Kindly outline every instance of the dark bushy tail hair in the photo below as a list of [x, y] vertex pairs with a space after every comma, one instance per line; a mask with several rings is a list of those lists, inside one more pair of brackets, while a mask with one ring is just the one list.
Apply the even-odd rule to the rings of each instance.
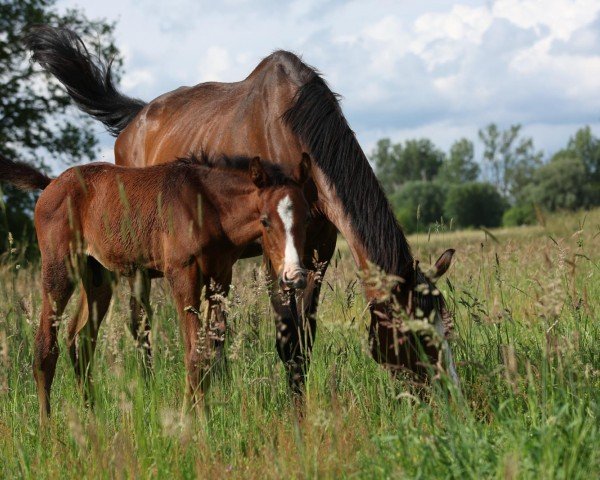
[[0, 182], [6, 182], [11, 184], [22, 190], [44, 190], [50, 183], [53, 179], [47, 176], [42, 172], [26, 163], [9, 159], [0, 154]]
[[30, 28], [25, 37], [26, 47], [32, 51], [32, 58], [62, 83], [79, 108], [86, 113], [101, 121], [112, 135], [117, 136], [133, 119], [145, 105], [144, 101], [126, 96], [119, 92], [114, 85], [111, 70], [112, 61], [107, 62], [94, 55], [90, 54], [82, 40], [77, 34], [69, 29], [40, 25]]

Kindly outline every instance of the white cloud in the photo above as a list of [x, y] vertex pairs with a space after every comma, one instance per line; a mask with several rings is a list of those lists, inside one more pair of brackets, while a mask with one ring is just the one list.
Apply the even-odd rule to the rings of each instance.
[[600, 1], [595, 0], [498, 0], [494, 3], [493, 10], [494, 16], [498, 18], [504, 18], [522, 28], [548, 28], [552, 37], [567, 40], [573, 32], [590, 22], [595, 14], [600, 8]]
[[430, 70], [441, 64], [458, 59], [465, 51], [468, 46], [480, 43], [484, 34], [491, 24], [492, 20], [492, 15], [487, 7], [471, 7], [463, 5], [454, 5], [448, 13], [426, 13], [417, 18], [414, 23], [414, 31], [415, 37], [411, 45], [411, 51], [423, 58]]
[[198, 68], [198, 80], [202, 82], [209, 81], [223, 81], [227, 79], [223, 76], [231, 69], [231, 62], [229, 53], [225, 48], [218, 46], [209, 46], [206, 51]]
[[477, 129], [490, 121], [535, 125], [536, 143], [549, 150], [567, 141], [567, 130], [588, 123], [597, 125], [600, 118], [600, 0], [499, 0], [482, 3], [474, 0], [450, 0], [417, 2], [316, 0], [287, 2], [231, 0], [227, 3], [187, 0], [165, 3], [158, 0], [58, 0], [60, 8], [79, 6], [90, 16], [117, 20], [116, 41], [125, 55], [125, 73], [121, 86], [128, 93], [148, 100], [184, 84], [189, 85], [204, 81], [237, 81], [246, 77], [262, 58], [278, 47], [301, 53], [304, 59], [324, 72], [333, 89], [344, 95], [343, 107], [359, 138], [371, 146], [378, 136], [391, 135], [395, 140], [424, 135], [443, 146], [462, 131], [475, 140]]
[[147, 84], [151, 85], [154, 81], [154, 76], [149, 69], [134, 69], [129, 71], [124, 74], [121, 80], [121, 84], [124, 89], [130, 90], [135, 88], [143, 84]]

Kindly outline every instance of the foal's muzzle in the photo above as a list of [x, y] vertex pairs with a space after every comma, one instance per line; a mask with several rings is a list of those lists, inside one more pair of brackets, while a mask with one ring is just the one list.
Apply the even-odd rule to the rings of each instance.
[[298, 269], [291, 274], [287, 274], [285, 269], [280, 276], [280, 285], [285, 288], [290, 289], [290, 288], [297, 289], [304, 289], [307, 284], [307, 271], [304, 269]]

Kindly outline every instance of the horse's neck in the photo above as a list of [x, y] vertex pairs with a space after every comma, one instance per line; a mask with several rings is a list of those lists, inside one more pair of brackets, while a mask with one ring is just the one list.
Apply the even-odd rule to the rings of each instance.
[[203, 195], [216, 211], [219, 217], [219, 221], [228, 239], [237, 246], [243, 246], [257, 239], [261, 233], [259, 222], [259, 210], [258, 203], [259, 199], [257, 189], [249, 179], [229, 173], [220, 172], [216, 170], [203, 179], [202, 184]]
[[[377, 236], [382, 245], [382, 249], [386, 246], [385, 242], [394, 241], [394, 245], [404, 245], [404, 248], [397, 247], [397, 251], [388, 251], [388, 255], [383, 258], [377, 256], [377, 250], [367, 243], [367, 237], [359, 233], [356, 224], [357, 219], [352, 217], [348, 212], [348, 208], [344, 203], [323, 173], [318, 167], [313, 167], [313, 177], [319, 192], [319, 207], [337, 228], [346, 240], [353, 258], [361, 271], [368, 276], [375, 274], [378, 269], [389, 274], [412, 278], [413, 268], [413, 258], [402, 232], [393, 218], [388, 221], [385, 229], [375, 228], [371, 235]], [[373, 224], [374, 212], [365, 211], [361, 213], [365, 219], [366, 224]], [[367, 297], [376, 296], [379, 292], [371, 291], [366, 281]], [[383, 214], [391, 214], [384, 210]]]

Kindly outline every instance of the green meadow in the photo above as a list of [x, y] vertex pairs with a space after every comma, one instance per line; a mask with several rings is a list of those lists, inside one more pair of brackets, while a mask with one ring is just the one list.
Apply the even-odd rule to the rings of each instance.
[[[461, 478], [600, 478], [600, 210], [541, 218], [543, 225], [495, 230], [453, 231], [445, 226], [409, 238], [415, 254], [426, 266], [448, 247], [457, 249], [453, 266], [438, 285], [455, 315], [452, 344], [462, 383], [461, 391], [447, 391], [444, 378], [419, 391], [405, 381], [393, 379], [369, 357], [367, 330], [369, 317], [355, 266], [342, 239], [323, 283], [317, 338], [308, 379], [303, 416], [293, 407], [282, 365], [275, 350], [273, 317], [259, 260], [237, 263], [229, 302], [228, 368], [213, 378], [205, 416], [184, 413], [184, 371], [177, 317], [166, 285], [158, 281], [153, 285], [152, 302], [155, 312], [153, 328], [154, 376], [145, 380], [134, 343], [127, 329], [129, 292], [126, 282], [121, 282], [102, 328], [94, 368], [96, 403], [92, 411], [83, 404], [65, 344], [66, 318], [62, 321], [60, 357], [52, 393], [53, 416], [46, 430], [38, 427], [38, 403], [32, 375], [32, 347], [40, 310], [39, 264], [24, 262], [17, 247], [3, 257], [0, 270], [0, 478]], [[73, 314], [78, 299], [75, 293], [66, 316]]]

